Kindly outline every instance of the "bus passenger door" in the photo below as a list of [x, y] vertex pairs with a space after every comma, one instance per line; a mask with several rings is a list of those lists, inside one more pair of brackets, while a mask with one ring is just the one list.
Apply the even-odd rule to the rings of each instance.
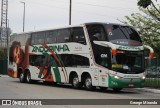
[[97, 48], [93, 50], [95, 50], [94, 54], [96, 63], [98, 64], [100, 68], [98, 68], [98, 69], [99, 79], [98, 77], [99, 81], [99, 86], [106, 87], [108, 86], [108, 72], [111, 67], [111, 55], [110, 48], [105, 47], [103, 46], [95, 45], [95, 48]]

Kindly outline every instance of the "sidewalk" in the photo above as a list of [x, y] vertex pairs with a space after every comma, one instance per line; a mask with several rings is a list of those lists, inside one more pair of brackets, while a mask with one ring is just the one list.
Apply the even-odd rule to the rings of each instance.
[[149, 92], [156, 93], [160, 94], [160, 89], [150, 88], [145, 87], [143, 88], [133, 88], [136, 90], [145, 92]]
[[4, 75], [0, 74], [0, 77], [10, 77], [8, 75]]

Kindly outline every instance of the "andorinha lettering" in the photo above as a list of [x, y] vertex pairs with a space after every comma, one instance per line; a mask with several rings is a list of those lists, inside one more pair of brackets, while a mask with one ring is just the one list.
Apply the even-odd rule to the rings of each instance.
[[65, 43], [64, 45], [60, 45], [46, 46], [33, 46], [33, 48], [32, 52], [39, 52], [43, 53], [51, 51], [59, 52], [63, 51], [62, 52], [70, 51], [67, 45]]

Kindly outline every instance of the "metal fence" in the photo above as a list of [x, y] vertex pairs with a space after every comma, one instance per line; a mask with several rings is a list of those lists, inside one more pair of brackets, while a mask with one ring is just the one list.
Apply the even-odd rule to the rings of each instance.
[[0, 74], [7, 75], [8, 75], [8, 71], [6, 70], [8, 69], [7, 62], [9, 61], [5, 60], [0, 60]]
[[7, 59], [7, 54], [8, 56], [7, 52], [7, 48], [5, 47], [1, 47], [0, 45], [0, 74], [4, 74], [7, 75], [8, 74], [7, 69], [8, 69], [7, 62], [8, 62]]
[[145, 64], [146, 68], [145, 72], [146, 70], [146, 77], [145, 86], [147, 87], [160, 88], [160, 59], [158, 58], [155, 58], [151, 59], [145, 59]]

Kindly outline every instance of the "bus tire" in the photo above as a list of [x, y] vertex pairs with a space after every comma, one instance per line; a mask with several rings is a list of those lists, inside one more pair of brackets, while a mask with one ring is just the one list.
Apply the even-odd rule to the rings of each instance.
[[121, 88], [113, 88], [113, 91], [115, 92], [119, 92], [123, 89]]
[[90, 76], [91, 75], [87, 75], [84, 81], [84, 86], [86, 90], [94, 90], [96, 88], [92, 86], [92, 80]]
[[26, 82], [28, 83], [32, 83], [31, 76], [30, 72], [28, 70], [26, 73]]
[[79, 82], [79, 79], [77, 75], [75, 74], [72, 79], [72, 87], [76, 89], [78, 89], [82, 88], [82, 84], [83, 83]]
[[25, 76], [23, 72], [20, 72], [19, 76], [19, 80], [21, 83], [25, 83]]

